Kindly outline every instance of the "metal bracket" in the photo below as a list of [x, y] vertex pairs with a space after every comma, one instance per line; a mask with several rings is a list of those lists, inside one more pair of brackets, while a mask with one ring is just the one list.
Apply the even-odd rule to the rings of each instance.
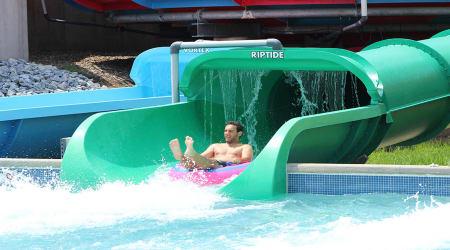
[[172, 103], [177, 103], [180, 101], [179, 92], [179, 50], [189, 48], [213, 48], [236, 47], [249, 47], [266, 46], [270, 47], [274, 50], [279, 50], [283, 49], [283, 45], [279, 40], [271, 38], [272, 39], [258, 40], [241, 40], [219, 41], [211, 41], [189, 42], [185, 42], [179, 41], [172, 43], [170, 47], [171, 59], [171, 77], [172, 99]]

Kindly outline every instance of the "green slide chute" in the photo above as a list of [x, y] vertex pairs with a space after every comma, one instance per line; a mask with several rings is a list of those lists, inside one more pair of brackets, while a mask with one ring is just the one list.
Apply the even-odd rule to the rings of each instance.
[[450, 32], [444, 31], [427, 40], [417, 41], [402, 39], [392, 39], [375, 43], [358, 53], [337, 49], [292, 48], [275, 51], [262, 48], [239, 49], [211, 52], [192, 60], [185, 69], [180, 88], [189, 101], [185, 103], [97, 114], [84, 121], [73, 135], [66, 150], [62, 164], [61, 179], [80, 188], [94, 187], [102, 182], [118, 180], [135, 183], [141, 182], [164, 164], [171, 165], [175, 163], [168, 147], [168, 141], [173, 138], [182, 139], [187, 135], [194, 136], [196, 149], [204, 149], [211, 143], [223, 140], [223, 127], [226, 120], [237, 119], [245, 123], [247, 132], [244, 141], [253, 145], [257, 155], [246, 171], [220, 190], [234, 198], [263, 199], [286, 193], [286, 163], [350, 163], [362, 155], [368, 155], [378, 147], [397, 144], [410, 145], [430, 139], [447, 127], [450, 121]]

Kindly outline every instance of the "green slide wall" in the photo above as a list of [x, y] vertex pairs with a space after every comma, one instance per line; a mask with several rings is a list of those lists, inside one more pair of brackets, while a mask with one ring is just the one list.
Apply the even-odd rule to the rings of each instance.
[[[226, 119], [238, 119], [247, 123], [247, 134], [243, 141], [252, 143], [258, 154], [246, 171], [220, 190], [232, 197], [250, 199], [263, 199], [286, 193], [286, 163], [291, 162], [336, 162], [349, 163], [364, 154], [369, 154], [378, 147], [396, 144], [410, 145], [429, 139], [447, 127], [450, 121], [450, 34], [446, 31], [424, 41], [392, 39], [373, 44], [359, 53], [336, 49], [288, 48], [277, 52], [261, 48], [241, 49], [211, 52], [194, 59], [186, 68], [179, 88], [188, 99], [187, 103], [97, 114], [84, 121], [74, 134], [66, 150], [62, 164], [61, 179], [82, 188], [92, 187], [104, 181], [122, 180], [136, 183], [145, 179], [163, 164], [175, 165], [168, 146], [168, 141], [173, 138], [183, 139], [187, 135], [194, 136], [196, 149], [203, 150], [211, 143], [223, 140], [223, 127]], [[301, 104], [295, 104], [303, 94], [322, 88], [321, 96], [340, 91], [344, 97], [338, 100], [340, 108], [333, 108], [333, 104], [310, 106], [317, 110], [311, 114], [300, 114], [299, 106], [303, 110], [308, 104], [303, 98]], [[291, 76], [308, 74], [300, 72], [320, 72], [324, 78], [313, 88], [293, 86], [286, 83]], [[336, 85], [333, 72], [342, 72], [348, 79]], [[357, 86], [358, 95], [348, 91], [350, 86]], [[352, 78], [357, 79], [356, 85], [351, 85]]]

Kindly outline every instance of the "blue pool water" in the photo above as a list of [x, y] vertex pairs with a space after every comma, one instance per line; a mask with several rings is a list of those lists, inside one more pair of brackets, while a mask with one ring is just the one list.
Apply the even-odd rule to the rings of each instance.
[[335, 196], [304, 194], [292, 194], [268, 201], [251, 201], [233, 200], [218, 194], [214, 188], [202, 188], [186, 182], [171, 182], [163, 171], [139, 186], [120, 183], [105, 184], [97, 190], [88, 190], [74, 194], [68, 186], [50, 184], [44, 187], [25, 178], [0, 179], [4, 183], [0, 187], [0, 249], [270, 249], [450, 249], [450, 234], [447, 229], [450, 222], [450, 197], [437, 197], [422, 195], [377, 194], [341, 195]]

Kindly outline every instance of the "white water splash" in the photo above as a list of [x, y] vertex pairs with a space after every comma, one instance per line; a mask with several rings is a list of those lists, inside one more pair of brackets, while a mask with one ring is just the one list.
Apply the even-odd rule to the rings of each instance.
[[128, 185], [120, 182], [103, 184], [98, 190], [87, 190], [77, 193], [71, 192], [69, 186], [61, 186], [56, 188], [44, 187], [28, 182], [15, 183], [14, 188], [6, 186], [0, 186], [0, 235], [22, 233], [37, 235], [48, 234], [85, 228], [111, 225], [127, 219], [149, 218], [164, 222], [180, 219], [193, 219], [221, 215], [212, 209], [216, 203], [227, 199], [216, 193], [214, 189], [201, 188], [194, 184], [178, 181], [172, 182], [166, 174], [158, 174], [147, 182], [137, 185]]
[[291, 228], [267, 235], [263, 235], [249, 239], [242, 244], [247, 246], [240, 249], [267, 249], [271, 248], [286, 249], [379, 249], [450, 249], [450, 235], [448, 232], [448, 226], [450, 222], [450, 204], [441, 204], [436, 207], [427, 207], [415, 210], [409, 213], [380, 220], [375, 220], [362, 223], [354, 220], [349, 217], [343, 217], [324, 226], [325, 230], [312, 231], [307, 233], [301, 232], [300, 227]]
[[[0, 186], [0, 240], [3, 244], [14, 238], [12, 248], [23, 249], [24, 245], [30, 248], [39, 243], [44, 249], [57, 242], [61, 248], [144, 249], [175, 249], [181, 245], [185, 249], [216, 249], [224, 246], [230, 249], [266, 249], [270, 248], [287, 249], [450, 249], [450, 235], [447, 231], [447, 226], [450, 221], [450, 204], [447, 199], [417, 195], [395, 197], [382, 195], [374, 196], [314, 196], [302, 195], [285, 199], [269, 201], [241, 201], [231, 200], [218, 194], [216, 188], [206, 188], [179, 181], [174, 182], [169, 179], [166, 172], [161, 170], [145, 183], [138, 185], [129, 185], [122, 183], [111, 183], [103, 185], [99, 189], [73, 193], [68, 186], [53, 187], [41, 187], [23, 180]], [[113, 243], [105, 236], [112, 234], [117, 238]], [[78, 238], [73, 242], [65, 242], [65, 238]]]

